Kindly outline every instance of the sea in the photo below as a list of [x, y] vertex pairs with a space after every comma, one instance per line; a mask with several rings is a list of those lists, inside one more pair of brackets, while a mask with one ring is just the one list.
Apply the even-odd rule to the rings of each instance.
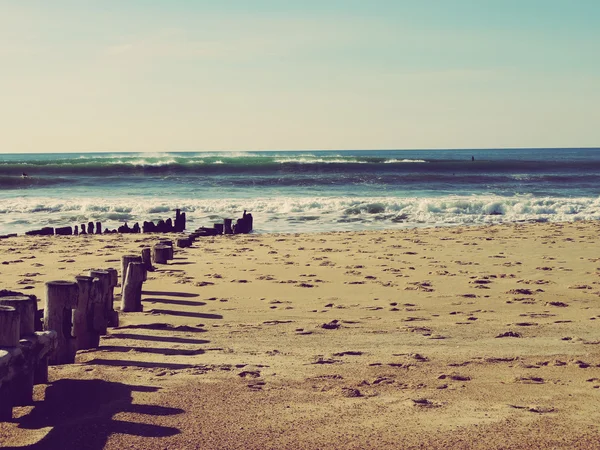
[[45, 226], [64, 226], [100, 221], [104, 228], [113, 229], [122, 224], [173, 218], [176, 207], [187, 213], [188, 230], [212, 225], [226, 218], [239, 218], [245, 210], [254, 216], [254, 233], [283, 233], [389, 229], [527, 222], [558, 222], [600, 219], [600, 149], [547, 149], [300, 151], [118, 153], [72, 153], [0, 154], [0, 234], [20, 233]]

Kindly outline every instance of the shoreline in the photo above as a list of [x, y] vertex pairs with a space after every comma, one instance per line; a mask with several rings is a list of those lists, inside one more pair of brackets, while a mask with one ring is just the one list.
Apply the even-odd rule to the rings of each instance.
[[[410, 229], [253, 234], [198, 239], [192, 248], [176, 249], [176, 259], [152, 272], [144, 286], [144, 313], [122, 313], [120, 327], [110, 330], [98, 350], [79, 351], [75, 365], [50, 367], [50, 386], [36, 386], [36, 406], [18, 408], [14, 423], [0, 423], [0, 446], [32, 445], [36, 448], [68, 448], [85, 440], [89, 448], [113, 450], [128, 445], [146, 448], [419, 448], [542, 448], [593, 448], [600, 438], [600, 415], [594, 407], [600, 395], [598, 321], [600, 317], [600, 261], [596, 249], [599, 221], [414, 228]], [[43, 281], [67, 279], [92, 268], [119, 267], [120, 256], [169, 236], [158, 234], [108, 235], [25, 237], [0, 240], [2, 288], [43, 296]], [[54, 410], [60, 411], [61, 420], [47, 421]]]

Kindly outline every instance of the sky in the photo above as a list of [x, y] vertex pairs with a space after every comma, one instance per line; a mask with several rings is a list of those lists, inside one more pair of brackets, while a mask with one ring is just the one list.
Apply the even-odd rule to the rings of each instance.
[[600, 147], [600, 0], [304, 0], [299, 2], [258, 0], [96, 0], [0, 0], [0, 153], [48, 152], [135, 151], [295, 150], [573, 147]]

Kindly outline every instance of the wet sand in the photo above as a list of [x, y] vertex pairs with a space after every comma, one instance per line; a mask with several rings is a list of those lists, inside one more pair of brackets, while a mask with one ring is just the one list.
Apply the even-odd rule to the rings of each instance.
[[[0, 423], [1, 447], [102, 449], [265, 448], [600, 448], [600, 248], [597, 244], [600, 222], [529, 224], [342, 233], [220, 236], [197, 241], [191, 249], [176, 249], [175, 260], [151, 273], [143, 288], [144, 313], [122, 313], [120, 327], [111, 329], [98, 350], [78, 352], [77, 364], [50, 367], [50, 385], [35, 386], [36, 406], [16, 408], [13, 423]], [[120, 267], [120, 257], [158, 241], [159, 235], [107, 235], [60, 237], [22, 237], [0, 240], [0, 288], [36, 294], [43, 301], [44, 281], [68, 279], [94, 268]]]

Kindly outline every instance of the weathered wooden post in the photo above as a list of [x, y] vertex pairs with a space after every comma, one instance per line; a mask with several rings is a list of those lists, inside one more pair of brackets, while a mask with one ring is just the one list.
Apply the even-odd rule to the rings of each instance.
[[142, 261], [144, 264], [146, 271], [153, 271], [154, 269], [152, 265], [151, 248], [147, 247], [143, 248], [142, 248], [141, 254], [142, 258]]
[[96, 234], [102, 234], [102, 227], [101, 222], [97, 221], [99, 222], [96, 222]]
[[172, 260], [174, 256], [173, 251], [173, 244], [172, 240], [163, 239], [159, 241], [159, 245], [164, 245], [169, 247], [170, 249], [168, 259], [171, 260]]
[[177, 209], [175, 210], [176, 214], [174, 222], [174, 231], [177, 232], [182, 232], [183, 230], [183, 228], [181, 226], [181, 210], [179, 209]]
[[176, 239], [177, 247], [180, 248], [185, 248], [190, 247], [191, 243], [189, 238], [185, 237], [187, 238], [178, 238]]
[[92, 332], [90, 336], [90, 345], [94, 348], [99, 347], [101, 334], [106, 334], [107, 322], [104, 313], [105, 313], [103, 299], [104, 281], [96, 277], [93, 277], [92, 288], [90, 294], [90, 300], [91, 304], [90, 309], [92, 328]]
[[224, 230], [224, 224], [222, 223], [214, 223], [214, 228], [216, 232], [216, 234], [221, 235], [223, 234]]
[[[17, 295], [13, 296], [0, 297], [0, 306], [6, 306], [15, 308], [19, 317], [19, 339], [26, 337], [32, 337], [35, 332], [35, 317], [37, 309], [37, 302], [35, 297], [30, 297], [26, 295]], [[24, 406], [32, 404], [35, 366], [29, 366], [30, 363], [34, 364], [38, 361], [28, 360], [22, 375], [12, 381], [11, 386], [13, 393], [13, 404], [16, 406]]]
[[118, 284], [118, 271], [113, 268], [109, 268], [105, 270], [110, 274], [110, 281], [109, 285], [107, 302], [108, 326], [111, 327], [117, 327], [119, 324], [118, 310], [117, 312], [114, 308], [114, 289]]
[[142, 287], [144, 279], [144, 274], [145, 270], [143, 262], [131, 261], [128, 265], [125, 279], [121, 305], [121, 310], [125, 312], [139, 312], [143, 310], [142, 306], [141, 297]]
[[76, 347], [75, 339], [71, 336], [72, 328], [72, 314], [71, 310], [77, 307], [78, 299], [78, 286], [76, 282], [62, 281], [51, 281], [46, 283], [46, 303], [44, 315], [44, 331], [54, 330], [57, 334], [57, 349], [54, 355], [50, 356], [49, 364], [53, 365], [74, 363], [75, 359]]
[[139, 262], [143, 263], [143, 259], [142, 256], [135, 255], [131, 254], [121, 256], [121, 296], [123, 296], [127, 273], [127, 269], [129, 264], [133, 262]]
[[152, 253], [154, 264], [167, 264], [170, 256], [172, 255], [172, 247], [164, 245], [155, 245], [152, 249], [153, 255]]
[[[142, 256], [134, 255], [122, 255], [121, 258], [121, 311], [125, 311], [128, 312], [133, 311], [137, 311], [137, 309], [122, 309], [125, 304], [125, 287], [127, 283], [128, 268], [130, 264], [135, 263], [140, 263], [142, 266], [142, 283], [146, 278], [146, 270]], [[140, 295], [142, 295], [141, 292], [141, 287], [140, 290]], [[130, 300], [131, 298], [131, 292], [130, 294]]]
[[15, 308], [20, 318], [20, 337], [31, 335], [35, 333], [35, 317], [37, 309], [37, 302], [35, 298], [27, 295], [12, 295], [10, 296], [0, 297], [0, 305], [9, 306]]
[[111, 281], [111, 276], [109, 272], [105, 270], [91, 270], [89, 274], [91, 277], [98, 278], [99, 282], [96, 287], [96, 295], [94, 303], [94, 327], [100, 335], [106, 335], [109, 319], [109, 292]]
[[[20, 332], [20, 318], [16, 309], [11, 306], [0, 305], [0, 357], [11, 357], [6, 351], [2, 350], [3, 347], [9, 349], [19, 346]], [[12, 409], [14, 402], [14, 392], [10, 383], [3, 383], [0, 387], [0, 421], [12, 420]]]
[[233, 229], [232, 225], [233, 219], [229, 218], [225, 218], [227, 219], [224, 219], [224, 234], [233, 234]]
[[87, 230], [87, 234], [93, 234], [94, 232], [94, 223], [90, 221], [91, 222], [88, 222]]
[[79, 233], [79, 229], [77, 225], [75, 225], [73, 229], [74, 234], [76, 237]]
[[98, 333], [94, 330], [93, 321], [94, 306], [93, 305], [93, 277], [81, 275], [75, 277], [79, 289], [78, 306], [73, 312], [73, 331], [76, 341], [78, 350], [89, 349], [97, 347], [97, 337]]
[[72, 235], [73, 233], [72, 227], [68, 226], [64, 227], [59, 227], [55, 228], [55, 235]]
[[18, 346], [20, 338], [20, 317], [18, 311], [13, 306], [0, 305], [0, 347], [14, 347]]

